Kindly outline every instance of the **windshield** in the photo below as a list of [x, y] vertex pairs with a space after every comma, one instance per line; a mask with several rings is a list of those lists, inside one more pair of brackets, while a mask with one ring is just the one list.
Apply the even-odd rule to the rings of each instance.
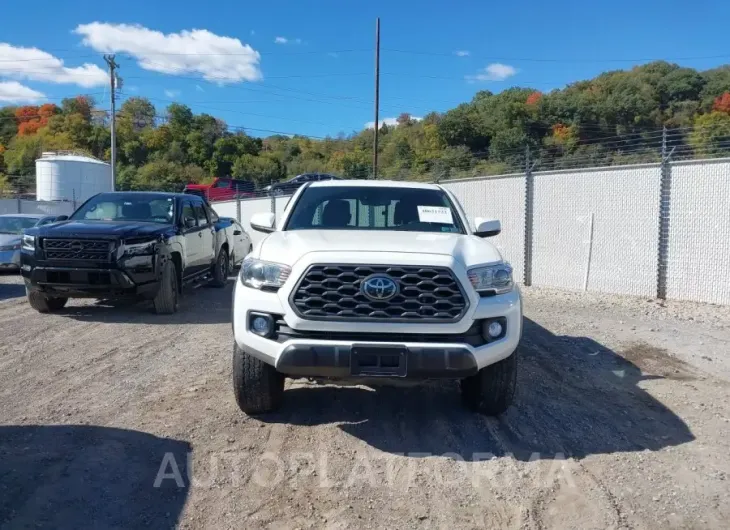
[[35, 226], [38, 222], [40, 218], [26, 217], [0, 217], [0, 233], [9, 234], [21, 234], [23, 230]]
[[287, 230], [321, 229], [330, 230], [374, 230], [461, 233], [465, 233], [462, 224], [447, 195], [442, 190], [400, 187], [330, 186], [326, 187], [311, 187], [305, 190], [297, 202], [285, 228]]
[[69, 219], [76, 220], [130, 221], [151, 222], [165, 224], [173, 224], [174, 216], [174, 199], [170, 197], [164, 197], [144, 195], [110, 194], [102, 194], [91, 199], [77, 210]]

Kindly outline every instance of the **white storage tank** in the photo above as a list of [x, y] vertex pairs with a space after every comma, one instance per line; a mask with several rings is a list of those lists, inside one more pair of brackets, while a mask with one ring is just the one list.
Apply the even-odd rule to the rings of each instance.
[[113, 191], [113, 185], [110, 165], [97, 159], [78, 154], [59, 152], [44, 152], [36, 162], [36, 200], [43, 201], [74, 201], [79, 204], [97, 193]]

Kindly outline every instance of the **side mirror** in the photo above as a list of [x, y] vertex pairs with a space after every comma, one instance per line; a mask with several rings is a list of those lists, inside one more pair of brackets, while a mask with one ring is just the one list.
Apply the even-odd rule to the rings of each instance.
[[196, 220], [192, 218], [185, 218], [183, 222], [184, 227], [187, 229], [195, 228], [197, 225]]
[[273, 213], [261, 212], [252, 215], [250, 219], [250, 224], [253, 229], [262, 232], [266, 233], [270, 233], [275, 231], [275, 216]]
[[501, 230], [501, 221], [494, 219], [488, 219], [477, 217], [474, 222], [475, 228], [474, 236], [483, 237], [491, 237], [500, 234]]
[[55, 218], [54, 222], [58, 222], [68, 220], [69, 218], [69, 216], [65, 215], [60, 215]]

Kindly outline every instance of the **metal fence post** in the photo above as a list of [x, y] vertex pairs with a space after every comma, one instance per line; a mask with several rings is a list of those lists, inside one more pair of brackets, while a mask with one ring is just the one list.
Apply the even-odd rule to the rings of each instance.
[[664, 126], [662, 138], [660, 173], [659, 228], [657, 274], [657, 299], [666, 299], [667, 291], [667, 281], [669, 250], [670, 214], [671, 198], [671, 166], [670, 161], [675, 149], [674, 146], [670, 152], [667, 148], [667, 130]]
[[18, 214], [22, 213], [22, 201], [20, 197], [17, 197], [17, 212]]
[[525, 150], [525, 223], [524, 246], [524, 275], [523, 282], [525, 286], [532, 286], [533, 242], [534, 202], [534, 178], [532, 172], [537, 161], [533, 162], [531, 156], [529, 145], [526, 145]]
[[276, 224], [276, 197], [273, 182], [273, 180], [271, 180], [271, 184], [269, 194], [270, 192], [270, 210], [274, 215], [274, 228]]
[[236, 199], [236, 214], [238, 222], [241, 223], [241, 217], [242, 213], [241, 208], [241, 199], [240, 194], [237, 194]]

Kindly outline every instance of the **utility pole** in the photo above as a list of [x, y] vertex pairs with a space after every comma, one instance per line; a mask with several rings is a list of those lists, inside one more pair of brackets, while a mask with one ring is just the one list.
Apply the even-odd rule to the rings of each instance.
[[375, 58], [375, 113], [374, 130], [373, 163], [373, 179], [377, 179], [378, 165], [378, 146], [379, 124], [379, 62], [380, 56], [380, 19], [379, 16], [376, 20], [376, 35]]
[[116, 101], [116, 69], [120, 67], [115, 61], [115, 54], [104, 55], [104, 59], [107, 63], [109, 67], [110, 77], [110, 91], [111, 113], [110, 129], [111, 135], [111, 165], [112, 189], [116, 191], [116, 129], [115, 125], [116, 117], [116, 110], [115, 105]]

